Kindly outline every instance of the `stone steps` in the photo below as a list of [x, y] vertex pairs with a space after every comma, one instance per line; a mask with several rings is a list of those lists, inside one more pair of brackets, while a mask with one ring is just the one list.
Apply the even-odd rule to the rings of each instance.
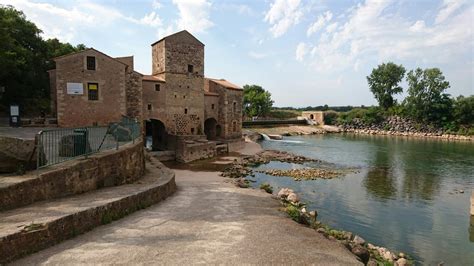
[[0, 265], [9, 262], [31, 253], [44, 249], [74, 236], [91, 230], [95, 227], [111, 222], [140, 209], [145, 208], [164, 199], [173, 193], [176, 189], [174, 177], [174, 172], [165, 167], [155, 159], [151, 158], [147, 172], [144, 177], [134, 183], [97, 190], [78, 195], [34, 203], [28, 206], [6, 211], [0, 213]]

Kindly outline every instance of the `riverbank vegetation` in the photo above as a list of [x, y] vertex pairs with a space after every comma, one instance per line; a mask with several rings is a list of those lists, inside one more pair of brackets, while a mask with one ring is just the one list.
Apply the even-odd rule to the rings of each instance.
[[34, 23], [26, 19], [24, 13], [10, 6], [0, 5], [0, 113], [5, 112], [9, 105], [15, 103], [22, 106], [21, 110], [28, 114], [49, 113], [50, 109], [50, 98], [49, 79], [47, 71], [54, 68], [54, 62], [50, 59], [55, 57], [86, 49], [86, 47], [82, 44], [74, 46], [68, 43], [61, 42], [57, 39], [45, 39], [41, 36], [42, 30], [37, 27]]
[[451, 86], [444, 76], [441, 70], [437, 68], [417, 69], [409, 71], [406, 76], [407, 85], [407, 97], [399, 103], [393, 97], [405, 90], [399, 85], [405, 75], [405, 67], [390, 62], [379, 65], [367, 78], [369, 87], [378, 103], [377, 107], [361, 108], [355, 108], [347, 112], [339, 113], [325, 113], [329, 118], [325, 119], [326, 124], [352, 125], [370, 127], [382, 125], [382, 130], [393, 130], [387, 126], [394, 117], [400, 121], [401, 127], [405, 124], [413, 124], [410, 129], [414, 130], [431, 131], [449, 134], [474, 135], [474, 95], [453, 97], [445, 92]]

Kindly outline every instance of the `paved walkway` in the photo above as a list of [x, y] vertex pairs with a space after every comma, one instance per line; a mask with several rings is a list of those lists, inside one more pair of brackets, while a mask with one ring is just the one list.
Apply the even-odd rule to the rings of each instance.
[[160, 203], [147, 209], [135, 213], [111, 224], [99, 227], [90, 232], [15, 262], [19, 265], [42, 264], [173, 264], [290, 264], [351, 265], [360, 265], [356, 258], [340, 244], [328, 240], [313, 230], [295, 223], [278, 210], [280, 204], [262, 191], [237, 188], [215, 172], [182, 170], [175, 170], [178, 189], [175, 195]]

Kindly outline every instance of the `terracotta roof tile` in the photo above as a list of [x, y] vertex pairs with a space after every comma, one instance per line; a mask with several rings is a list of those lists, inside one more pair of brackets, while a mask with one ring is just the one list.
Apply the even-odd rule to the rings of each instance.
[[224, 79], [217, 79], [207, 78], [210, 80], [228, 89], [239, 90], [243, 90], [242, 88]]
[[206, 96], [219, 96], [219, 94], [217, 93], [205, 91], [204, 94]]

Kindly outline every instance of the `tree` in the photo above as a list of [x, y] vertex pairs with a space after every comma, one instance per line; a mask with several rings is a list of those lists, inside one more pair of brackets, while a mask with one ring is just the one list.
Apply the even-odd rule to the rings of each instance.
[[379, 104], [379, 106], [386, 110], [395, 104], [396, 104], [396, 100], [393, 99], [393, 95], [401, 93], [403, 91], [402, 87], [398, 86], [399, 82], [403, 79], [406, 69], [401, 65], [397, 65], [391, 62], [387, 63], [384, 63], [373, 69], [370, 75], [366, 77], [371, 91], [374, 95]]
[[10, 6], [6, 6], [0, 5], [0, 87], [4, 87], [4, 91], [0, 97], [0, 110], [9, 104], [16, 103], [29, 108], [32, 112], [44, 111], [48, 111], [49, 107], [49, 83], [47, 70], [54, 68], [54, 63], [51, 59], [54, 57], [85, 49], [85, 45], [79, 45], [75, 47], [68, 43], [62, 43], [55, 39], [45, 41], [40, 37], [41, 30], [33, 23], [27, 20], [23, 13]]
[[455, 101], [454, 100], [453, 115], [456, 123], [460, 124], [461, 125], [474, 125], [474, 95], [468, 96], [470, 97], [465, 97], [461, 95], [461, 96], [457, 97]]
[[407, 81], [409, 86], [408, 91], [408, 95], [404, 102], [406, 111], [409, 116], [419, 121], [427, 122], [431, 122], [439, 125], [443, 124], [451, 119], [452, 101], [449, 96], [450, 95], [443, 92], [450, 87], [449, 83], [438, 68], [424, 69], [417, 68], [416, 70], [411, 70], [407, 75]]
[[243, 106], [244, 114], [249, 117], [258, 116], [262, 116], [267, 115], [270, 111], [274, 101], [271, 98], [271, 94], [260, 86], [256, 85], [245, 85], [243, 88]]

